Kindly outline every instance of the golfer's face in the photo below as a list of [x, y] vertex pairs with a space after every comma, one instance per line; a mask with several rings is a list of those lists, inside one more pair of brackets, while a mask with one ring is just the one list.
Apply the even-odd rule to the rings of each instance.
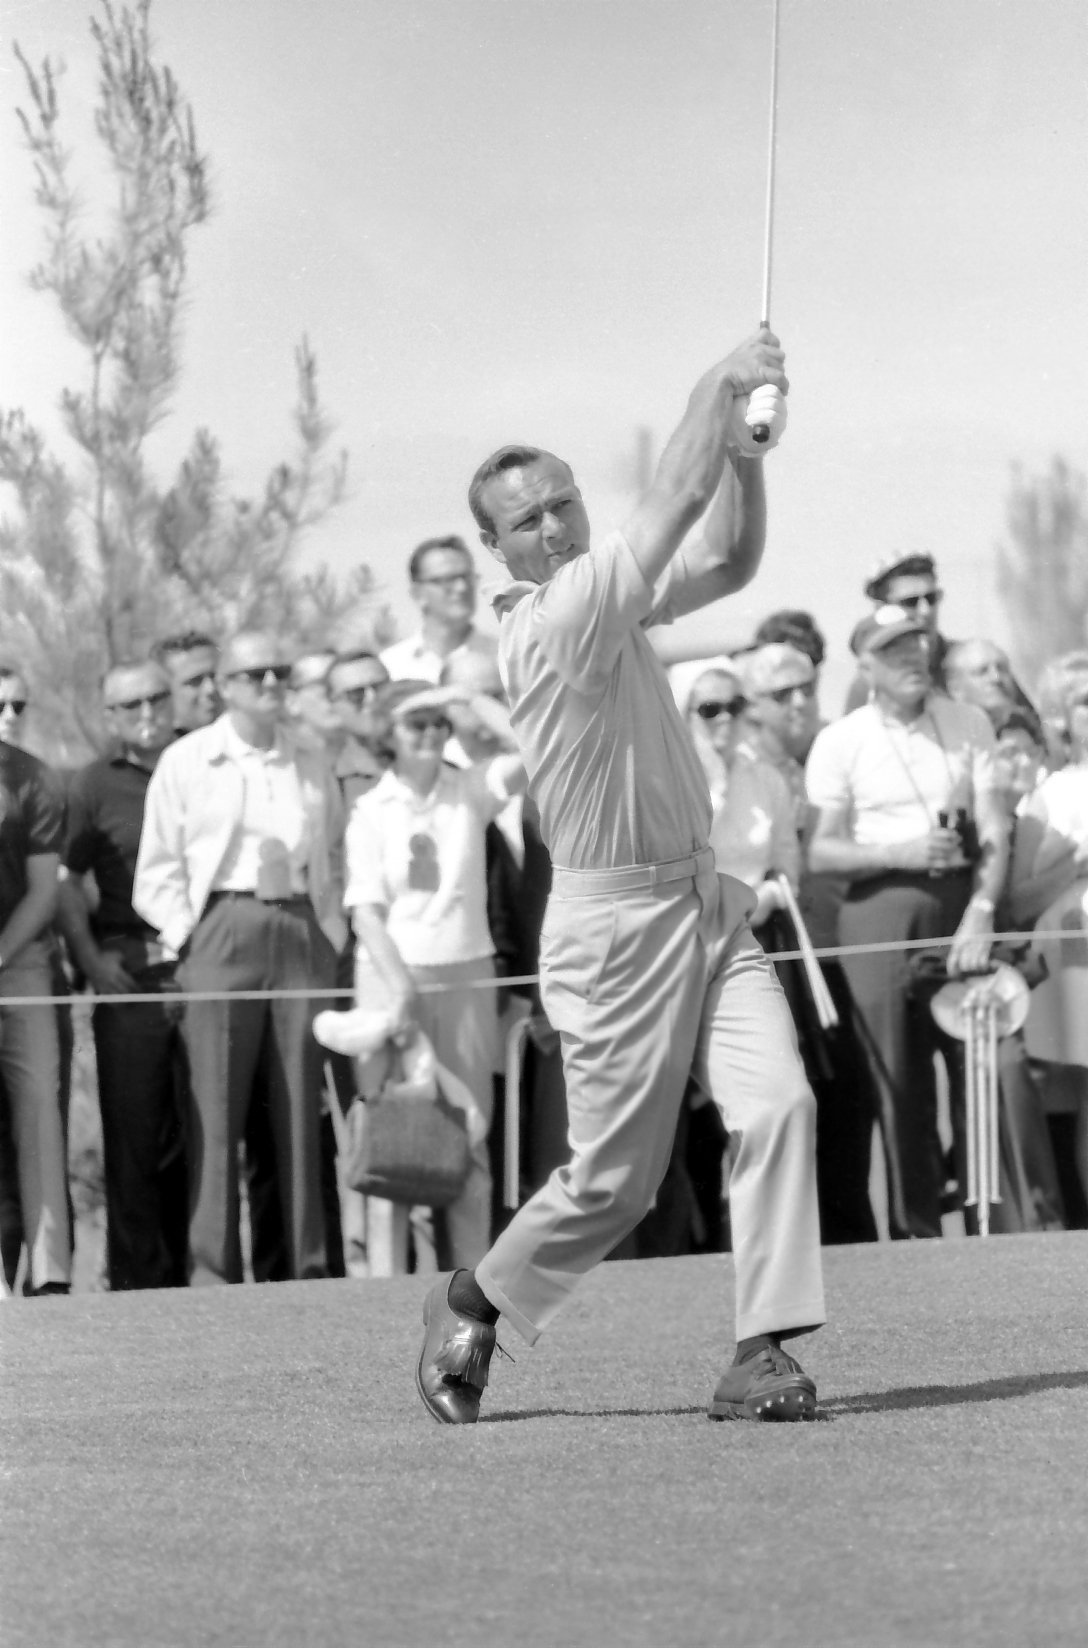
[[513, 576], [536, 583], [548, 582], [562, 566], [589, 549], [590, 527], [581, 496], [568, 467], [552, 455], [545, 455], [529, 464], [504, 470], [488, 484], [482, 501], [495, 524], [493, 533], [481, 534], [485, 545], [502, 559]]

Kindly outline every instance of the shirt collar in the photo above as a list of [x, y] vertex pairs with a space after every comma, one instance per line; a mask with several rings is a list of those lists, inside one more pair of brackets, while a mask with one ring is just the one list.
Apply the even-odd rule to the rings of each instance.
[[450, 780], [450, 773], [455, 770], [443, 763], [439, 770], [438, 778], [434, 787], [426, 798], [422, 798], [398, 775], [393, 767], [388, 768], [372, 789], [370, 795], [378, 800], [401, 800], [409, 802], [417, 807], [438, 798], [448, 787]]
[[274, 743], [268, 751], [260, 750], [249, 744], [235, 731], [228, 712], [224, 712], [212, 725], [209, 731], [209, 759], [213, 761], [228, 759], [237, 762], [256, 757], [263, 759], [273, 756], [282, 761], [290, 760], [291, 752], [282, 729], [277, 728]]
[[526, 596], [530, 595], [540, 586], [528, 580], [514, 581], [499, 588], [491, 597], [491, 605], [499, 619], [510, 613]]

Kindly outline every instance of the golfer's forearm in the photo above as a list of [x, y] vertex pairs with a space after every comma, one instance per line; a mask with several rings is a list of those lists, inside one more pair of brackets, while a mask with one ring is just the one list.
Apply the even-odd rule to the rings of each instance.
[[685, 415], [666, 447], [653, 482], [624, 533], [648, 583], [656, 583], [692, 526], [707, 511], [719, 486], [726, 457], [726, 438], [735, 393], [722, 365], [704, 376], [693, 390]]
[[708, 563], [713, 568], [722, 596], [742, 588], [753, 578], [760, 564], [765, 546], [767, 514], [762, 460], [731, 457], [725, 468], [721, 483], [703, 529], [703, 542]]

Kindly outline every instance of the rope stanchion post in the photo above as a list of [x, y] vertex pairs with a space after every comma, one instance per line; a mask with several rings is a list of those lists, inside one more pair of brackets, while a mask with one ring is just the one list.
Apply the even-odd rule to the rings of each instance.
[[999, 1188], [1000, 1151], [998, 1041], [1001, 1004], [994, 987], [994, 975], [970, 983], [959, 1008], [965, 1046], [965, 1133], [967, 1176], [965, 1206], [976, 1210], [979, 1237], [989, 1236], [991, 1207], [1001, 1200]]

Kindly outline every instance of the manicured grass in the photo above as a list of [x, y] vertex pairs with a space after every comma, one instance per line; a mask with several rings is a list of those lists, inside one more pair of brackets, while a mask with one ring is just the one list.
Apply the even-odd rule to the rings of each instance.
[[736, 1644], [808, 1648], [898, 1645], [1082, 1644], [1088, 1640], [1088, 1233], [827, 1250], [830, 1325], [798, 1350], [819, 1383], [825, 1419], [811, 1426], [709, 1424], [703, 1406], [729, 1348], [730, 1262], [702, 1259], [602, 1266], [533, 1353], [502, 1334], [517, 1363], [496, 1362], [481, 1425], [461, 1430], [434, 1425], [413, 1390], [423, 1282], [336, 1283], [12, 1302], [3, 1306], [3, 1641], [5, 1648], [181, 1645]]

